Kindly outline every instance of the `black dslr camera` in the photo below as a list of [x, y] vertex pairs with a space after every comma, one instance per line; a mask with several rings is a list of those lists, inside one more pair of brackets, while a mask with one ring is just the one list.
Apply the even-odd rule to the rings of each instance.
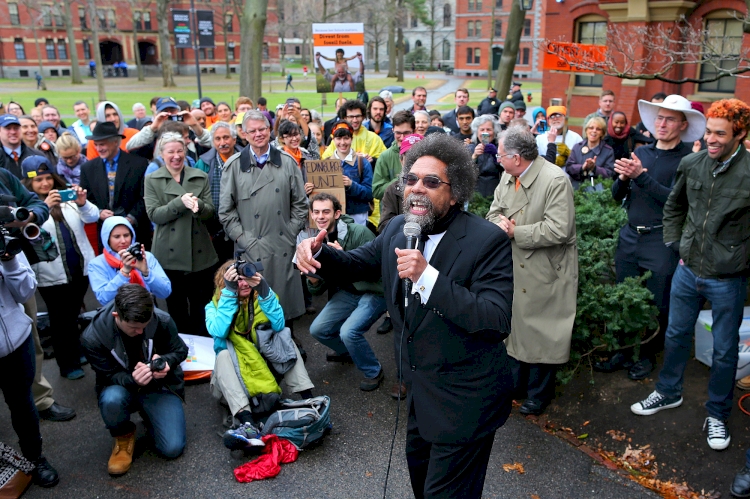
[[237, 272], [239, 276], [251, 277], [255, 275], [255, 273], [260, 272], [264, 270], [262, 263], [260, 261], [254, 262], [248, 262], [242, 259], [241, 259], [240, 255], [237, 255], [235, 263], [233, 265]]
[[141, 243], [136, 242], [132, 244], [125, 250], [129, 253], [138, 261], [143, 261], [144, 257], [143, 256], [141, 247]]
[[21, 207], [11, 207], [7, 206], [0, 206], [0, 256], [7, 254], [10, 256], [15, 256], [23, 251], [22, 241], [9, 235], [9, 230], [5, 228], [5, 224], [20, 221], [22, 222], [28, 220], [30, 216], [30, 212], [27, 208]]
[[158, 357], [153, 359], [148, 363], [147, 364], [152, 372], [157, 371], [162, 371], [166, 366], [166, 362], [162, 357]]

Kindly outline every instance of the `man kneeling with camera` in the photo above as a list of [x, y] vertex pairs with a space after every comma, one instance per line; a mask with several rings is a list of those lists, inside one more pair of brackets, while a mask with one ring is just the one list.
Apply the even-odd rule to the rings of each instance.
[[108, 463], [108, 470], [111, 475], [122, 475], [130, 469], [135, 442], [135, 425], [130, 420], [130, 413], [140, 411], [157, 452], [165, 458], [175, 458], [181, 455], [186, 443], [185, 418], [182, 404], [184, 400], [184, 380], [180, 363], [187, 358], [188, 348], [179, 336], [174, 322], [166, 312], [156, 309], [150, 293], [141, 285], [127, 284], [118, 289], [113, 302], [100, 310], [82, 335], [81, 343], [96, 375], [96, 388], [100, 411], [106, 427], [114, 438], [113, 450]]
[[263, 270], [261, 263], [229, 260], [220, 267], [214, 277], [215, 290], [213, 299], [205, 308], [206, 324], [208, 331], [214, 339], [214, 350], [217, 355], [210, 385], [212, 394], [216, 399], [225, 398], [233, 417], [239, 422], [239, 427], [225, 432], [224, 443], [229, 449], [246, 449], [256, 444], [259, 432], [257, 422], [275, 411], [282, 391], [277, 380], [282, 377], [291, 392], [300, 394], [303, 399], [311, 398], [313, 386], [298, 349], [292, 340], [290, 330], [285, 327], [284, 313], [276, 295], [259, 272]]

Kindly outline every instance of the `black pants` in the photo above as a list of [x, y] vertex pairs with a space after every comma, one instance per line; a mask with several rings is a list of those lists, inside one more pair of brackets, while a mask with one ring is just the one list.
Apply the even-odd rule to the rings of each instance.
[[491, 453], [495, 432], [467, 444], [458, 445], [429, 443], [420, 436], [412, 402], [409, 409], [406, 440], [406, 457], [413, 491], [416, 499], [431, 498], [456, 498], [466, 499], [481, 498], [489, 459]]
[[508, 355], [509, 360], [514, 383], [514, 398], [519, 399], [529, 399], [537, 401], [544, 405], [548, 404], [554, 399], [555, 393], [555, 376], [558, 365], [554, 364], [533, 364], [520, 361]]
[[22, 453], [28, 460], [33, 461], [40, 457], [42, 452], [42, 438], [40, 432], [38, 413], [34, 401], [31, 388], [34, 378], [36, 366], [34, 344], [30, 333], [27, 338], [16, 350], [4, 357], [0, 358], [0, 387], [10, 411], [12, 425], [19, 438], [19, 443]]
[[218, 265], [214, 265], [206, 269], [194, 272], [189, 272], [170, 270], [165, 269], [165, 273], [171, 282], [172, 292], [166, 300], [170, 315], [175, 322], [180, 333], [204, 336], [210, 336], [207, 330], [205, 322], [205, 306], [212, 300], [214, 288], [213, 277]]
[[52, 334], [52, 341], [55, 353], [55, 357], [62, 377], [76, 369], [80, 369], [80, 332], [77, 319], [89, 284], [88, 279], [80, 274], [74, 277], [70, 283], [60, 285], [38, 288], [47, 307]]

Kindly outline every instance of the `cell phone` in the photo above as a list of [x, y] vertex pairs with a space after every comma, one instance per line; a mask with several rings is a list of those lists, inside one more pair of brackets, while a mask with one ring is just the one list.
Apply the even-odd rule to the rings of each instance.
[[547, 132], [549, 129], [546, 120], [541, 120], [538, 125], [536, 129], [540, 132]]
[[169, 116], [169, 120], [172, 121], [182, 122], [183, 120], [183, 116], [178, 114], [174, 114], [176, 115], [171, 115]]
[[61, 202], [75, 201], [77, 197], [77, 194], [75, 190], [71, 189], [64, 189], [66, 190], [62, 190], [58, 191], [61, 197]]
[[292, 98], [290, 98], [286, 100], [286, 105], [291, 106], [292, 106], [296, 103], [294, 99]]
[[490, 135], [488, 132], [485, 132], [481, 133], [481, 142], [486, 145], [487, 144], [489, 143], [490, 139], [489, 140]]

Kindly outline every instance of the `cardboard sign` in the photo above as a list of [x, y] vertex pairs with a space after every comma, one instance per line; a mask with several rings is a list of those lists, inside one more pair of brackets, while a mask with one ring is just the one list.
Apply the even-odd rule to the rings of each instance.
[[[338, 199], [342, 206], [342, 213], [346, 213], [345, 188], [343, 182], [343, 172], [341, 166], [341, 161], [336, 159], [329, 159], [325, 160], [305, 160], [305, 165], [307, 177], [307, 182], [313, 183], [315, 187], [310, 197], [320, 193], [329, 193]], [[310, 216], [310, 225], [315, 226], [314, 222]]]
[[592, 73], [596, 72], [596, 66], [600, 64], [604, 64], [606, 60], [606, 46], [563, 42], [550, 41], [546, 43], [546, 50], [543, 63], [543, 69], [580, 73]]

